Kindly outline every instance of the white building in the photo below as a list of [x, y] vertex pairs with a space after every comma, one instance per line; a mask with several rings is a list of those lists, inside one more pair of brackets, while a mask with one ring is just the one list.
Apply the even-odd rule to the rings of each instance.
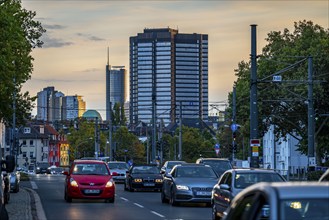
[[285, 138], [283, 137], [279, 138], [279, 140], [275, 141], [274, 129], [274, 125], [271, 125], [269, 130], [263, 137], [263, 162], [264, 168], [269, 168], [284, 171], [284, 172], [288, 170], [294, 174], [300, 172], [306, 171], [308, 163], [308, 159], [306, 155], [302, 155], [299, 151], [297, 151], [298, 140], [292, 136], [288, 134]]

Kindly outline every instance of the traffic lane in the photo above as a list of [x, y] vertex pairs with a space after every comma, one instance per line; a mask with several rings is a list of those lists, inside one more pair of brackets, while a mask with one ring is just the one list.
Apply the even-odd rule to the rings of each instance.
[[170, 204], [161, 202], [161, 196], [160, 192], [144, 191], [136, 191], [134, 192], [124, 191], [123, 184], [116, 184], [117, 187], [116, 190], [117, 197], [129, 201], [129, 202], [142, 207], [147, 211], [152, 213], [156, 213], [162, 216], [166, 219], [170, 219], [203, 220], [211, 219], [211, 208], [206, 206], [206, 204], [200, 203], [197, 204], [185, 203], [180, 204], [180, 206], [171, 206]]
[[64, 179], [63, 177], [48, 175], [36, 175], [31, 180], [32, 188], [38, 193], [43, 205], [46, 216], [48, 220], [57, 219], [81, 220], [100, 219], [114, 219], [112, 220], [121, 219], [137, 219], [135, 220], [144, 219], [160, 219], [164, 217], [157, 213], [149, 210], [140, 205], [141, 204], [131, 202], [124, 198], [120, 198], [116, 193], [116, 201], [113, 203], [105, 203], [104, 200], [91, 200], [73, 199], [72, 203], [67, 203], [64, 199]]

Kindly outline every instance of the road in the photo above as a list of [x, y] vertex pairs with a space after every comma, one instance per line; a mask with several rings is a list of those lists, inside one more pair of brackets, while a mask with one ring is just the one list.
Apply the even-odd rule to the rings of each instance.
[[73, 200], [72, 204], [64, 201], [64, 176], [38, 174], [31, 177], [29, 187], [33, 188], [39, 195], [43, 206], [44, 211], [48, 220], [68, 219], [69, 220], [99, 220], [103, 219], [110, 220], [155, 220], [159, 219], [170, 220], [204, 220], [211, 219], [211, 208], [206, 206], [205, 204], [183, 204], [177, 207], [174, 207], [169, 204], [162, 204], [159, 192], [132, 192], [124, 191], [123, 184], [116, 184], [116, 199], [114, 203], [106, 203], [102, 200]]

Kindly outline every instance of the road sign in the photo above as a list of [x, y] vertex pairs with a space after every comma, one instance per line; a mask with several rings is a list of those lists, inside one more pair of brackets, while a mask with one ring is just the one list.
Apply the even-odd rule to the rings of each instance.
[[250, 142], [250, 146], [260, 146], [260, 139], [251, 139]]
[[215, 147], [215, 149], [219, 149], [220, 148], [220, 144], [216, 144]]
[[238, 127], [237, 124], [233, 124], [231, 125], [231, 129], [234, 133], [236, 131]]

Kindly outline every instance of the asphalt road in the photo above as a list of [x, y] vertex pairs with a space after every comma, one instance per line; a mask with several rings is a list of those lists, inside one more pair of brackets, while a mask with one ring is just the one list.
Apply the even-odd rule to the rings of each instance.
[[206, 206], [205, 204], [180, 204], [182, 206], [174, 207], [169, 204], [162, 204], [159, 192], [132, 192], [124, 191], [123, 184], [116, 184], [116, 199], [114, 203], [105, 203], [104, 200], [73, 200], [72, 204], [64, 201], [64, 176], [43, 175], [39, 174], [34, 176], [30, 180], [30, 187], [37, 192], [41, 200], [45, 214], [48, 220], [68, 219], [69, 220], [100, 220], [104, 219], [109, 220], [155, 220], [159, 219], [186, 220], [204, 220], [211, 219], [211, 208]]

